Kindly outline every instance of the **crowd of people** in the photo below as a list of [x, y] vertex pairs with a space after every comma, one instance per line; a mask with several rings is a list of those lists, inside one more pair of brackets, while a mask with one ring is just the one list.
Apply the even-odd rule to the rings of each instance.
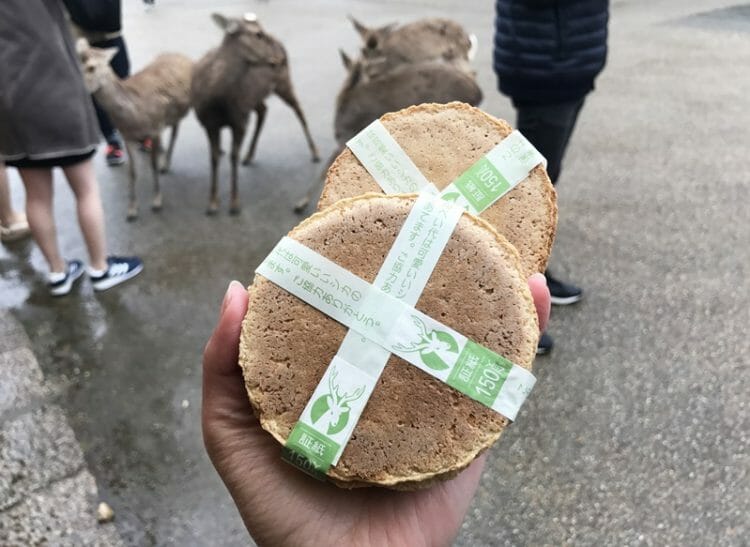
[[[103, 138], [107, 162], [112, 166], [124, 162], [121, 140], [105, 113], [92, 102], [83, 82], [69, 25], [69, 18], [94, 45], [120, 49], [111, 64], [121, 78], [129, 75], [129, 59], [122, 35], [119, 0], [5, 0], [0, 3], [0, 209], [0, 239], [7, 244], [31, 235], [48, 263], [47, 282], [51, 295], [66, 295], [86, 272], [95, 291], [107, 290], [138, 275], [144, 268], [140, 258], [108, 255], [103, 208], [92, 157]], [[234, 282], [227, 292], [217, 327], [205, 351], [203, 425], [208, 452], [234, 499], [249, 530], [256, 539], [272, 543], [306, 533], [323, 545], [349, 539], [399, 537], [407, 545], [418, 539], [441, 545], [454, 537], [478, 484], [483, 458], [455, 479], [421, 492], [371, 496], [339, 491], [307, 479], [279, 463], [277, 444], [264, 434], [250, 411], [237, 363], [239, 328], [247, 306], [247, 294]], [[518, 114], [517, 126], [547, 159], [549, 176], [554, 184], [560, 176], [563, 157], [581, 108], [606, 60], [608, 1], [496, 0], [494, 63], [500, 91], [511, 98]], [[88, 261], [61, 256], [53, 213], [53, 168], [61, 168], [75, 197], [78, 221], [88, 253]], [[533, 278], [530, 283], [543, 327], [549, 311], [549, 289], [554, 304], [571, 304], [581, 299], [582, 290], [547, 273], [545, 279]], [[18, 169], [26, 194], [25, 214], [12, 208], [5, 165]], [[540, 341], [539, 354], [551, 350], [553, 341], [546, 333]], [[256, 510], [259, 503], [276, 505], [284, 511]], [[315, 510], [334, 503], [336, 511]], [[404, 509], [402, 519], [392, 507]], [[326, 522], [330, 515], [336, 515], [336, 522]]]

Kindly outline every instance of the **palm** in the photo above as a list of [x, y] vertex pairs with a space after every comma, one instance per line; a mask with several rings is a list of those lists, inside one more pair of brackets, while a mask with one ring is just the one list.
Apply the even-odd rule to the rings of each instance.
[[391, 544], [388, 538], [398, 538], [408, 545], [438, 545], [449, 544], [458, 528], [476, 487], [482, 464], [477, 464], [454, 480], [438, 484], [429, 489], [415, 492], [399, 492], [376, 489], [343, 490], [308, 477], [280, 460], [280, 446], [269, 434], [262, 430], [252, 413], [243, 391], [231, 410], [211, 422], [214, 433], [205, 435], [210, 455], [236, 502], [245, 523], [258, 543], [262, 545], [345, 544], [360, 544], [364, 543]]
[[308, 477], [282, 461], [278, 443], [261, 428], [249, 404], [237, 360], [240, 326], [247, 307], [247, 294], [242, 286], [233, 282], [228, 291], [219, 323], [204, 353], [203, 406], [202, 414], [204, 438], [211, 459], [233, 497], [245, 524], [255, 540], [262, 545], [302, 545], [363, 544], [414, 545], [448, 545], [453, 539], [476, 489], [484, 461], [483, 456], [454, 479], [417, 492], [401, 492], [370, 488], [347, 491]]

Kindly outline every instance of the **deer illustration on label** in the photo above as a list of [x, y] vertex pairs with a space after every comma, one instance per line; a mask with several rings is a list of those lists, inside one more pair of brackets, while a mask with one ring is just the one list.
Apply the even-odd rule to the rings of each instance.
[[418, 330], [419, 339], [406, 346], [400, 343], [393, 346], [393, 350], [403, 352], [419, 352], [420, 357], [425, 365], [434, 370], [446, 370], [455, 359], [448, 354], [458, 354], [458, 345], [455, 339], [448, 333], [443, 331], [433, 330], [428, 332], [425, 323], [417, 316], [412, 316], [412, 321]]
[[[320, 431], [325, 430], [327, 435], [332, 435], [340, 432], [345, 428], [350, 416], [350, 410], [349, 403], [356, 401], [364, 394], [365, 385], [357, 387], [351, 394], [345, 392], [343, 395], [339, 393], [339, 385], [335, 384], [335, 379], [338, 374], [338, 370], [333, 367], [328, 378], [329, 392], [317, 399], [314, 403], [311, 409], [311, 415], [312, 423], [316, 425]], [[317, 424], [321, 421], [320, 425]]]

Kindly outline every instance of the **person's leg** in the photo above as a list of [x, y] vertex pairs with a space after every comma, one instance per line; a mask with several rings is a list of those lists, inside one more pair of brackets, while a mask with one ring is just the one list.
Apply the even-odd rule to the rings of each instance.
[[[584, 102], [583, 98], [577, 101], [552, 105], [534, 106], [524, 106], [516, 105], [518, 115], [517, 122], [517, 128], [539, 151], [548, 160], [547, 171], [552, 183], [556, 184], [561, 172], [562, 162], [578, 116]], [[553, 304], [571, 304], [581, 300], [583, 291], [579, 287], [563, 282], [544, 272], [546, 277]], [[540, 339], [537, 350], [538, 355], [547, 354], [552, 350], [554, 343], [552, 338], [546, 331]]]
[[26, 211], [33, 238], [39, 247], [49, 266], [50, 272], [57, 274], [65, 272], [66, 264], [60, 253], [57, 240], [57, 236], [53, 213], [53, 198], [52, 171], [48, 168], [20, 168], [19, 172], [26, 190]]
[[[106, 150], [107, 162], [111, 165], [118, 165], [124, 163], [125, 157], [122, 149], [123, 145], [120, 135], [107, 114], [100, 106], [94, 98], [92, 97], [100, 130], [108, 145]], [[113, 39], [93, 43], [90, 45], [100, 48], [116, 47], [118, 51], [109, 63], [117, 76], [123, 79], [129, 77], [130, 65], [126, 44], [121, 36]]]
[[64, 168], [65, 175], [76, 197], [78, 221], [88, 250], [91, 269], [102, 271], [107, 269], [104, 218], [102, 205], [92, 160], [88, 159], [84, 161]]
[[130, 74], [130, 62], [127, 47], [124, 38], [121, 36], [111, 39], [106, 47], [117, 47], [118, 51], [117, 52], [110, 62], [110, 65], [119, 78], [123, 79], [128, 77]]
[[89, 252], [90, 260], [88, 273], [95, 291], [102, 291], [118, 285], [138, 275], [143, 269], [142, 261], [137, 257], [106, 256], [105, 243], [104, 217], [98, 184], [96, 180], [92, 159], [88, 159], [84, 161], [64, 168], [67, 179], [76, 197], [79, 223]]
[[584, 98], [577, 101], [550, 105], [536, 106], [517, 106], [518, 113], [517, 124], [518, 130], [544, 155], [548, 162], [547, 171], [552, 183], [556, 184], [561, 172], [562, 161], [579, 113], [584, 103]]
[[10, 226], [16, 219], [12, 208], [9, 185], [5, 167], [3, 163], [0, 163], [0, 224], [4, 226]]
[[10, 188], [4, 163], [0, 162], [0, 240], [4, 243], [14, 242], [29, 236], [30, 230], [25, 214], [19, 211], [13, 210], [10, 192]]

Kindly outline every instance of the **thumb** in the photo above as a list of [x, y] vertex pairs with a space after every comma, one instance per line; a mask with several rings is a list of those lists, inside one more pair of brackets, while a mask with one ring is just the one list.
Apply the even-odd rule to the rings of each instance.
[[239, 282], [232, 280], [225, 295], [218, 323], [204, 350], [203, 361], [203, 403], [202, 414], [204, 434], [207, 442], [212, 430], [213, 420], [238, 412], [252, 414], [245, 390], [240, 367], [238, 365], [239, 343], [242, 321], [247, 310], [248, 300], [247, 292]]

